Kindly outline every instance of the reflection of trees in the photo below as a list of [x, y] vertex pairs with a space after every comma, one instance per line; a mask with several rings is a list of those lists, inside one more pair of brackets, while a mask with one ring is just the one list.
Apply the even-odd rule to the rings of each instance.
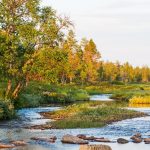
[[129, 104], [129, 107], [138, 108], [150, 108], [150, 104]]

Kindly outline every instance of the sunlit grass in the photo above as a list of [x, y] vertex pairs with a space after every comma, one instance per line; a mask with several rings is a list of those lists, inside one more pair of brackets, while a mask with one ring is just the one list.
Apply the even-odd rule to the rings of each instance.
[[70, 128], [96, 128], [104, 126], [113, 122], [136, 117], [143, 116], [143, 113], [138, 112], [131, 110], [124, 109], [119, 107], [115, 104], [111, 103], [95, 103], [97, 104], [91, 103], [87, 103], [83, 104], [78, 104], [67, 107], [65, 109], [54, 112], [49, 114], [53, 119], [55, 119], [57, 120], [51, 123], [54, 128], [59, 128], [63, 129]]
[[129, 100], [130, 104], [150, 104], [150, 96], [146, 96], [142, 97], [140, 96], [138, 97], [136, 96], [134, 97]]

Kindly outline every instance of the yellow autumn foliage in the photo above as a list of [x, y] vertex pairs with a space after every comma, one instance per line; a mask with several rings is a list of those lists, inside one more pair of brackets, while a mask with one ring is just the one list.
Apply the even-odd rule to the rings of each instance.
[[129, 100], [130, 104], [150, 104], [150, 96], [143, 96], [145, 97], [140, 96], [138, 97], [136, 96], [134, 97]]

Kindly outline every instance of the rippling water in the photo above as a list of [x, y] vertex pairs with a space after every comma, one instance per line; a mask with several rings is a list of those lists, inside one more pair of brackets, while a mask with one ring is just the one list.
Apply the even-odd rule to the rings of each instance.
[[[8, 122], [4, 122], [0, 124], [1, 125], [0, 132], [0, 140], [4, 141], [17, 140], [23, 139], [24, 140], [30, 143], [25, 147], [21, 147], [13, 149], [14, 150], [79, 150], [79, 146], [75, 145], [63, 144], [60, 142], [63, 135], [68, 134], [74, 135], [81, 134], [85, 134], [89, 136], [104, 137], [109, 138], [115, 141], [116, 141], [117, 138], [122, 137], [129, 139], [131, 138], [129, 137], [138, 132], [143, 133], [141, 134], [145, 137], [150, 137], [150, 118], [149, 116], [140, 118], [126, 120], [111, 124], [102, 128], [80, 129], [73, 129], [59, 130], [55, 129], [49, 130], [33, 130], [23, 129], [22, 126], [29, 125], [42, 124], [51, 120], [47, 120], [43, 119], [39, 112], [43, 112], [52, 111], [60, 109], [59, 107], [47, 107], [43, 108], [37, 108], [23, 109], [18, 111], [18, 115], [20, 116], [20, 120], [16, 120]], [[106, 144], [111, 146], [113, 150], [148, 150], [150, 149], [150, 145], [146, 145], [143, 143], [139, 144], [135, 144], [131, 143], [124, 145], [120, 145], [116, 143], [109, 143], [111, 144]], [[30, 140], [31, 137], [48, 137], [52, 136], [53, 135], [57, 136], [58, 139], [56, 143], [52, 144], [44, 142], [37, 143], [33, 141]], [[148, 113], [150, 116], [150, 108], [134, 108], [135, 110]]]
[[112, 99], [110, 98], [112, 94], [103, 94], [99, 95], [92, 95], [90, 98], [91, 101], [112, 101]]

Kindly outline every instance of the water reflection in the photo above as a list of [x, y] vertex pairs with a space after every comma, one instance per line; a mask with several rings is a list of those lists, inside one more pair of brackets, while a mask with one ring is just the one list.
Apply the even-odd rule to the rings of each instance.
[[90, 98], [91, 101], [114, 101], [110, 98], [111, 96], [111, 94], [103, 94], [99, 95], [92, 95]]
[[150, 104], [129, 104], [129, 107], [134, 108], [150, 108]]

